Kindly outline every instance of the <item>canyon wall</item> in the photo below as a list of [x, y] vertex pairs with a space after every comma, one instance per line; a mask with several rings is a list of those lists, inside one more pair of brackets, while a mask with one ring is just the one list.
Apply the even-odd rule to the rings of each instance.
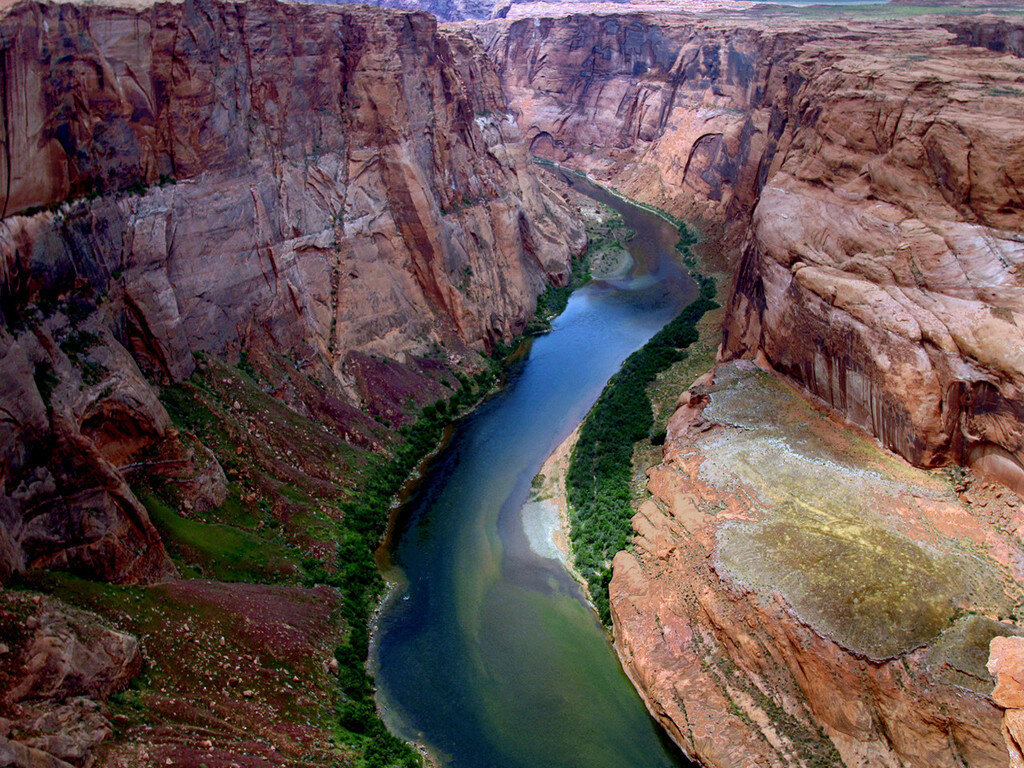
[[780, 17], [757, 22], [748, 17], [697, 19], [683, 16], [618, 15], [492, 23], [480, 29], [502, 72], [508, 97], [534, 151], [590, 173], [634, 196], [706, 225], [730, 222], [725, 244], [738, 247], [723, 348], [725, 358], [762, 354], [771, 364], [915, 464], [969, 463], [1019, 490], [1024, 490], [1022, 414], [1021, 294], [1024, 158], [1020, 109], [1024, 83], [1016, 51], [1020, 27], [1010, 22], [920, 20], [833, 24]]
[[957, 488], [942, 474], [913, 468], [852, 429], [844, 429], [782, 379], [743, 360], [722, 364], [685, 392], [668, 427], [663, 462], [648, 473], [651, 496], [635, 515], [633, 548], [616, 556], [610, 591], [616, 647], [650, 709], [688, 753], [713, 768], [845, 766], [1006, 768], [1009, 759], [1001, 730], [1005, 700], [993, 697], [993, 680], [985, 668], [992, 638], [1019, 636], [1024, 579], [1024, 510], [1016, 497], [998, 486], [965, 476]]
[[739, 216], [756, 202], [771, 137], [777, 140], [781, 126], [771, 126], [771, 109], [765, 94], [771, 82], [777, 89], [803, 35], [770, 32], [750, 25], [734, 28], [698, 22], [692, 17], [639, 14], [581, 15], [480, 25], [479, 32], [498, 65], [509, 102], [534, 153], [591, 173], [630, 195], [691, 218], [720, 219]]
[[181, 441], [150, 382], [177, 382], [193, 373], [197, 354], [247, 359], [280, 384], [273, 395], [359, 447], [378, 451], [410, 410], [439, 398], [449, 371], [479, 365], [477, 355], [521, 332], [545, 283], [566, 281], [571, 256], [586, 238], [564, 204], [535, 177], [492, 66], [475, 42], [458, 32], [440, 32], [432, 16], [349, 8], [256, 2], [186, 2], [128, 7], [25, 2], [7, 6], [0, 20], [4, 153], [0, 160], [3, 218], [0, 228], [0, 414], [0, 581], [25, 568], [56, 566], [118, 581], [153, 580], [172, 573], [169, 559], [128, 481], [140, 466], [178, 484], [186, 502], [201, 510], [224, 501], [224, 473], [208, 450]]
[[[493, 5], [492, 0], [371, 0], [371, 2], [361, 3], [391, 9], [426, 12], [435, 15], [439, 21], [458, 21], [474, 19], [487, 19], [491, 17]], [[337, 2], [351, 2], [355, 4], [356, 0], [311, 0], [315, 2], [323, 2], [328, 5]]]
[[[964, 463], [1022, 493], [1024, 220], [1023, 69], [1019, 56], [1019, 20], [925, 20], [827, 23], [786, 16], [617, 14], [489, 23], [477, 29], [499, 66], [510, 102], [534, 152], [590, 174], [632, 196], [702, 224], [713, 265], [731, 275], [719, 368], [684, 394], [669, 425], [663, 462], [649, 473], [650, 497], [633, 520], [634, 547], [615, 558], [611, 594], [616, 649], [652, 712], [686, 751], [708, 766], [1006, 766], [1001, 707], [985, 664], [992, 637], [1019, 635], [1023, 514], [1016, 496], [958, 469], [950, 477], [914, 470], [832, 419], [837, 415], [920, 467]], [[812, 407], [784, 382], [794, 383], [827, 411]]]

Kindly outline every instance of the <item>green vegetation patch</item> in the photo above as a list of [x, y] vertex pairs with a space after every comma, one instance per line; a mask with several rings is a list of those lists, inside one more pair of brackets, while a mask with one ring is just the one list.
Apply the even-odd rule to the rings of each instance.
[[715, 285], [712, 280], [696, 275], [700, 288], [698, 298], [685, 308], [643, 347], [628, 358], [621, 369], [608, 383], [581, 427], [579, 438], [573, 451], [567, 476], [567, 493], [573, 555], [577, 570], [588, 582], [592, 599], [602, 621], [610, 625], [609, 589], [612, 559], [617, 552], [625, 548], [632, 534], [631, 521], [633, 514], [631, 481], [634, 444], [648, 436], [655, 421], [647, 388], [658, 374], [685, 357], [684, 349], [698, 339], [697, 324], [705, 313], [718, 307], [714, 300]]
[[[140, 489], [138, 495], [161, 534], [168, 549], [178, 562], [186, 564], [188, 570], [197, 571], [196, 575], [223, 581], [282, 582], [295, 581], [299, 574], [300, 552], [279, 542], [266, 539], [233, 526], [183, 517], [153, 491]], [[237, 504], [237, 498], [224, 503], [228, 508]]]
[[762, 522], [740, 522], [724, 525], [719, 534], [718, 558], [729, 572], [762, 594], [779, 591], [802, 619], [851, 650], [879, 659], [899, 655], [936, 638], [957, 614], [957, 604], [964, 595], [965, 568], [958, 557], [934, 551], [887, 529], [851, 516], [843, 518], [795, 502]]
[[373, 554], [384, 536], [389, 520], [392, 502], [413, 470], [440, 442], [448, 421], [476, 403], [494, 384], [493, 371], [485, 370], [472, 379], [460, 376], [460, 388], [449, 400], [425, 407], [417, 420], [401, 429], [402, 440], [389, 461], [375, 465], [364, 477], [359, 493], [342, 507], [344, 524], [338, 540], [336, 565], [333, 572], [319, 568], [315, 562], [310, 562], [310, 580], [316, 583], [327, 583], [338, 588], [342, 596], [341, 614], [349, 629], [349, 636], [334, 652], [340, 668], [339, 679], [344, 698], [339, 707], [340, 723], [345, 741], [363, 749], [360, 767], [377, 768], [394, 765], [410, 768], [420, 765], [420, 755], [410, 746], [389, 732], [377, 715], [373, 692], [373, 679], [364, 668], [369, 649], [369, 619], [380, 598], [384, 585]]

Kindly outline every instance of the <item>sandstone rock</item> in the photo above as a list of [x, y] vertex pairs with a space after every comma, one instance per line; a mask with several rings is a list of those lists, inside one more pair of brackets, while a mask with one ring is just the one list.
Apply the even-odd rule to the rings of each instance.
[[42, 602], [38, 613], [26, 618], [25, 625], [31, 633], [20, 652], [22, 667], [19, 680], [5, 692], [4, 701], [8, 706], [27, 699], [63, 699], [84, 696], [103, 699], [123, 687], [140, 670], [142, 659], [136, 638], [103, 627], [96, 616], [63, 605], [47, 597]]
[[[69, 330], [66, 318], [58, 314], [45, 321], [34, 333], [24, 332], [15, 336], [0, 330], [0, 367], [5, 373], [0, 391], [0, 402], [10, 416], [0, 427], [0, 452], [6, 492], [0, 498], [0, 582], [12, 573], [32, 567], [62, 567], [117, 581], [154, 580], [174, 572], [144, 508], [133, 495], [118, 469], [149, 445], [163, 440], [170, 419], [128, 353], [96, 325], [96, 347], [101, 347], [105, 380], [86, 387], [80, 373], [57, 339], [70, 349], [68, 339], [92, 329]], [[101, 356], [90, 348], [89, 359]]]
[[723, 242], [740, 250], [725, 328], [723, 359], [758, 355], [915, 464], [969, 463], [1020, 492], [1024, 490], [1023, 375], [1021, 330], [1024, 211], [1017, 192], [1024, 182], [1019, 64], [1020, 23], [1000, 20], [851, 22], [840, 28], [813, 21], [657, 14], [621, 14], [613, 16], [491, 22], [480, 29], [504, 75], [508, 97], [534, 149], [605, 180], [630, 194], [715, 229], [717, 222], [730, 222]]
[[[464, 32], [442, 32], [428, 15], [255, 1], [202, 4], [16, 4], [2, 13], [0, 32], [8, 44], [5, 92], [25, 94], [10, 106], [10, 175], [0, 239], [0, 407], [9, 415], [0, 426], [0, 580], [31, 567], [61, 567], [116, 581], [155, 581], [174, 574], [154, 528], [126, 482], [133, 471], [156, 474], [176, 484], [184, 499], [200, 512], [224, 502], [227, 481], [216, 460], [175, 433], [148, 380], [169, 383], [191, 375], [195, 352], [268, 360], [285, 352], [331, 384], [314, 392], [290, 385], [275, 394], [299, 410], [325, 416], [362, 447], [380, 448], [376, 425], [357, 409], [379, 394], [348, 385], [359, 356], [385, 358], [419, 389], [415, 401], [424, 405], [438, 384], [426, 356], [437, 349], [483, 351], [523, 330], [546, 281], [565, 282], [571, 255], [585, 245], [582, 227], [534, 174], [503, 98], [497, 74], [476, 43]], [[33, 313], [40, 302], [58, 307], [46, 318]]]
[[987, 665], [989, 673], [993, 675], [996, 681], [996, 686], [992, 695], [996, 704], [1005, 709], [1017, 709], [1024, 708], [1024, 637], [997, 637], [992, 640], [990, 648], [990, 655]]
[[[914, 469], [828, 417], [773, 374], [742, 361], [720, 365], [669, 421], [663, 463], [649, 472], [651, 498], [634, 518], [633, 552], [616, 555], [610, 591], [616, 649], [651, 711], [687, 752], [705, 765], [792, 766], [812, 764], [934, 766], [1006, 766], [1006, 752], [1000, 732], [1000, 693], [993, 702], [986, 663], [988, 648], [1019, 647], [1021, 628], [984, 617], [1008, 613], [1022, 592], [1020, 540], [958, 504], [942, 478]], [[1004, 661], [996, 672], [1012, 681], [1016, 662]], [[963, 556], [963, 541], [972, 541], [972, 556]]]
[[1019, 768], [1024, 765], [1024, 693], [1024, 641], [1018, 637], [997, 637], [992, 640], [990, 647], [990, 655], [987, 667], [989, 672], [995, 677], [996, 685], [992, 695], [996, 704], [1005, 709], [1003, 714], [1002, 731], [1009, 757], [1011, 768]]
[[72, 764], [60, 759], [40, 750], [27, 746], [0, 736], [0, 766], [14, 768], [75, 768]]
[[0, 618], [5, 623], [3, 633], [13, 648], [0, 659], [1, 707], [9, 717], [0, 737], [0, 764], [27, 768], [91, 764], [93, 749], [113, 733], [102, 704], [112, 693], [123, 689], [141, 668], [142, 659], [137, 639], [104, 626], [97, 615], [73, 608], [49, 597], [0, 592]]
[[113, 734], [110, 724], [101, 710], [101, 705], [95, 701], [87, 698], [77, 697], [55, 705], [51, 701], [22, 708], [21, 728], [36, 735], [22, 740], [25, 745], [67, 762], [80, 765], [89, 763], [93, 749]]

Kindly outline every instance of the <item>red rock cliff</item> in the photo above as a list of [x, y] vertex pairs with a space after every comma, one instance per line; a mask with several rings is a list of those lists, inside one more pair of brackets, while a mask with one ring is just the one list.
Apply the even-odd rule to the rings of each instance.
[[[1005, 21], [811, 22], [634, 14], [495, 22], [481, 28], [532, 150], [588, 172], [636, 197], [703, 222], [734, 253], [722, 357], [756, 356], [920, 467], [969, 462], [1019, 491], [1024, 489], [1021, 298], [1024, 160], [1019, 24]], [[610, 595], [617, 651], [652, 711], [687, 751], [709, 766], [1006, 766], [1007, 756], [985, 660], [992, 636], [1019, 634], [1019, 613], [1022, 516], [1018, 499], [990, 485], [954, 486], [940, 475], [912, 470], [813, 408], [779, 380], [743, 361], [721, 366], [683, 396], [668, 429], [663, 463], [649, 473], [650, 498], [634, 519], [634, 547], [616, 557]]]
[[534, 175], [492, 66], [475, 43], [456, 32], [440, 32], [432, 16], [354, 8], [258, 2], [187, 2], [126, 7], [26, 2], [6, 7], [0, 20], [0, 81], [6, 142], [0, 170], [4, 217], [0, 231], [0, 369], [4, 373], [0, 396], [0, 578], [28, 567], [58, 565], [121, 581], [160, 577], [170, 567], [145, 512], [125, 483], [124, 470], [155, 445], [164, 447], [184, 469], [177, 476], [200, 506], [223, 500], [223, 475], [213, 459], [183, 450], [147, 378], [167, 382], [190, 375], [196, 354], [286, 354], [299, 368], [314, 371], [332, 399], [333, 429], [358, 439], [356, 404], [390, 397], [374, 386], [372, 372], [429, 381], [433, 355], [452, 365], [521, 331], [545, 282], [565, 280], [571, 252], [583, 246], [582, 230]]
[[853, 430], [844, 429], [785, 382], [744, 360], [720, 365], [687, 391], [669, 424], [663, 461], [648, 474], [651, 494], [632, 521], [637, 534], [630, 550], [616, 555], [610, 593], [617, 651], [652, 712], [687, 751], [709, 767], [872, 766], [1005, 768], [1007, 761], [999, 710], [985, 666], [992, 637], [1021, 635], [1018, 609], [1022, 598], [1024, 513], [1014, 496], [977, 480], [959, 494], [943, 474], [914, 469]]
[[1022, 339], [1018, 324], [1021, 302], [1024, 157], [1018, 25], [1008, 22], [900, 22], [825, 24], [782, 20], [697, 21], [689, 17], [621, 15], [494, 23], [482, 30], [505, 79], [507, 93], [534, 150], [591, 172], [631, 194], [684, 215], [731, 223], [742, 247], [725, 330], [725, 357], [764, 353], [772, 364], [915, 464], [970, 463], [1024, 491]]

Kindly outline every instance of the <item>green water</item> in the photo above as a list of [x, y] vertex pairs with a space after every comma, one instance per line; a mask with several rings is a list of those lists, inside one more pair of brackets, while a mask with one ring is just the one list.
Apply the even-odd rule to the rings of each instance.
[[654, 768], [689, 765], [654, 723], [622, 670], [597, 617], [559, 561], [531, 548], [520, 513], [532, 479], [545, 459], [584, 417], [605, 383], [627, 358], [693, 298], [697, 290], [675, 262], [676, 229], [660, 218], [574, 179], [581, 190], [617, 209], [638, 235], [629, 245], [637, 266], [627, 280], [591, 284], [576, 292], [551, 333], [537, 339], [502, 391], [462, 422], [402, 514], [391, 557], [394, 564], [388, 576], [399, 585], [383, 607], [375, 629], [371, 661], [378, 684], [378, 700], [388, 724], [402, 736], [425, 744], [445, 765], [461, 768]]

